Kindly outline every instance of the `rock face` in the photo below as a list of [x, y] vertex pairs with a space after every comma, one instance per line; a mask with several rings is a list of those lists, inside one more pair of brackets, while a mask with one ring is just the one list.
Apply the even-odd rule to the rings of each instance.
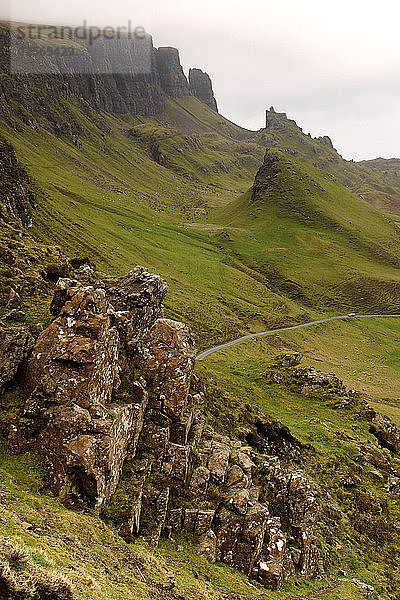
[[[48, 469], [51, 487], [66, 506], [77, 509], [88, 507], [109, 512], [127, 542], [138, 534], [156, 548], [162, 535], [173, 537], [183, 530], [198, 538], [198, 551], [212, 562], [221, 561], [236, 568], [268, 588], [279, 589], [283, 581], [297, 572], [306, 577], [321, 575], [320, 556], [312, 538], [317, 511], [316, 497], [301, 471], [290, 473], [278, 459], [260, 461], [260, 455], [249, 446], [217, 433], [207, 425], [198, 407], [204, 400], [204, 392], [195, 393], [191, 387], [196, 351], [192, 333], [184, 324], [162, 317], [162, 303], [167, 287], [159, 277], [138, 267], [125, 277], [94, 285], [84, 285], [70, 279], [59, 279], [51, 306], [52, 322], [40, 335], [25, 365], [26, 404], [21, 418], [10, 428], [9, 448], [14, 453], [33, 448], [41, 455]], [[257, 428], [274, 452], [279, 431], [269, 436], [265, 422]], [[34, 341], [24, 337], [20, 360], [30, 351]], [[285, 443], [295, 448], [298, 442], [287, 433]]]
[[4, 138], [0, 137], [0, 216], [3, 220], [16, 219], [19, 223], [25, 227], [31, 226], [31, 221], [30, 211], [35, 203], [35, 199], [30, 180], [27, 174], [18, 162], [12, 147]]
[[266, 125], [265, 127], [268, 132], [276, 131], [277, 132], [285, 132], [288, 125], [293, 125], [301, 131], [294, 120], [288, 118], [286, 113], [282, 112], [277, 112], [272, 105], [269, 110], [266, 110]]
[[[174, 48], [154, 48], [151, 36], [147, 34], [140, 40], [121, 38], [112, 40], [99, 39], [93, 44], [88, 40], [76, 39], [66, 52], [60, 52], [56, 44], [54, 54], [49, 49], [45, 54], [34, 40], [21, 37], [4, 26], [0, 26], [0, 74], [10, 74], [10, 47], [12, 52], [15, 67], [21, 72], [0, 78], [0, 112], [15, 123], [15, 111], [11, 110], [10, 102], [17, 102], [24, 106], [25, 112], [18, 112], [18, 118], [38, 132], [42, 127], [50, 130], [58, 136], [68, 136], [80, 148], [79, 136], [85, 135], [85, 130], [71, 111], [64, 113], [64, 118], [51, 108], [51, 102], [43, 103], [41, 91], [45, 90], [49, 100], [54, 99], [59, 108], [59, 98], [69, 100], [73, 97], [84, 103], [81, 110], [87, 111], [87, 104], [96, 110], [119, 114], [127, 114], [148, 116], [162, 114], [167, 98], [178, 98], [193, 95], [193, 90], [184, 74], [179, 58], [178, 50]], [[104, 129], [107, 125], [99, 116], [99, 123]], [[206, 103], [210, 105], [207, 93]]]
[[189, 82], [193, 95], [206, 104], [213, 110], [218, 111], [216, 99], [215, 99], [211, 80], [208, 74], [199, 69], [190, 69], [189, 74]]
[[0, 394], [2, 394], [8, 384], [12, 381], [21, 365], [31, 352], [35, 342], [34, 338], [27, 326], [22, 327], [4, 328], [0, 328]]
[[192, 94], [187, 80], [180, 63], [179, 53], [177, 49], [170, 47], [159, 47], [156, 52], [156, 61], [161, 87], [168, 97], [179, 98]]
[[[124, 404], [113, 404], [112, 393], [119, 385], [119, 360], [134, 337], [146, 332], [161, 312], [161, 302], [166, 290], [165, 283], [140, 268], [118, 281], [113, 289], [115, 296], [123, 296], [130, 309], [127, 315], [115, 310], [110, 303], [106, 289], [80, 286], [74, 280], [60, 280], [56, 289], [51, 309], [55, 317], [49, 327], [39, 336], [25, 369], [25, 386], [29, 395], [21, 421], [10, 433], [10, 449], [16, 452], [33, 446], [42, 456], [48, 467], [52, 489], [67, 505], [77, 507], [85, 503], [95, 508], [102, 506], [115, 490], [123, 462], [134, 437], [140, 412], [147, 400], [145, 395]], [[119, 328], [123, 328], [124, 336], [120, 335]]]
[[260, 168], [256, 175], [253, 187], [251, 202], [261, 201], [265, 202], [268, 197], [268, 193], [271, 189], [275, 189], [279, 184], [279, 180], [278, 176], [281, 171], [279, 164], [279, 159], [276, 154], [267, 150], [265, 155], [263, 164]]

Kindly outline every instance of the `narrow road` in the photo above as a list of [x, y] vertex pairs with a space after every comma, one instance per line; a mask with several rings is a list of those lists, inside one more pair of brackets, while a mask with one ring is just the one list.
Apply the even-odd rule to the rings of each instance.
[[204, 351], [197, 355], [196, 360], [200, 361], [212, 354], [216, 352], [237, 344], [243, 341], [286, 331], [299, 329], [336, 320], [368, 318], [389, 318], [400, 317], [400, 314], [389, 315], [383, 314], [367, 315], [346, 314], [348, 315], [335, 316], [319, 320], [298, 325], [271, 330], [258, 333], [249, 334], [239, 338]]

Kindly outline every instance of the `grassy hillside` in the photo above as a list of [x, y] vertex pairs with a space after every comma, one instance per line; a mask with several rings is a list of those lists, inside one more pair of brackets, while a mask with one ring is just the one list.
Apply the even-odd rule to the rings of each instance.
[[[399, 229], [395, 221], [359, 197], [362, 181], [377, 207], [393, 201], [395, 189], [376, 195], [378, 181], [374, 174], [356, 177], [349, 162], [349, 180], [342, 181], [344, 163], [335, 159], [327, 142], [311, 140], [308, 147], [293, 124], [293, 132], [252, 134], [234, 125], [193, 98], [168, 102], [165, 113], [156, 120], [96, 114], [77, 100], [51, 107], [52, 118], [70, 119], [80, 132], [79, 141], [53, 134], [44, 122], [34, 129], [15, 116], [17, 127], [3, 120], [2, 133], [12, 143], [22, 163], [36, 184], [37, 200], [32, 233], [53, 256], [56, 243], [71, 257], [87, 257], [102, 271], [120, 275], [139, 263], [162, 275], [170, 283], [165, 315], [183, 320], [194, 328], [200, 349], [243, 334], [351, 310], [400, 312]], [[154, 553], [139, 540], [131, 546], [120, 541], [113, 529], [93, 515], [67, 512], [48, 492], [46, 477], [35, 455], [11, 459], [4, 451], [4, 436], [0, 459], [1, 492], [0, 517], [8, 538], [28, 555], [25, 562], [35, 571], [69, 579], [82, 598], [127, 599], [152, 598], [226, 600], [320, 597], [312, 591], [323, 587], [327, 600], [358, 600], [363, 597], [357, 586], [339, 580], [338, 564], [350, 574], [376, 586], [382, 592], [399, 584], [393, 560], [398, 540], [364, 537], [360, 546], [353, 529], [349, 539], [331, 540], [325, 531], [320, 534], [337, 561], [324, 582], [292, 582], [273, 595], [250, 585], [237, 571], [199, 559], [190, 538], [166, 542]], [[243, 403], [283, 421], [302, 442], [314, 445], [317, 455], [309, 467], [310, 474], [320, 471], [319, 486], [333, 477], [337, 464], [353, 474], [356, 456], [363, 446], [379, 451], [365, 424], [356, 423], [354, 413], [339, 410], [275, 386], [267, 386], [263, 374], [272, 357], [289, 348], [304, 351], [305, 362], [339, 374], [348, 385], [371, 395], [369, 402], [399, 422], [400, 361], [398, 357], [399, 319], [341, 322], [249, 342], [213, 356], [196, 368], [216, 391], [215, 402], [203, 407], [207, 417], [218, 428], [239, 435]], [[366, 519], [375, 520], [375, 504], [391, 520], [399, 508], [369, 464], [361, 478], [361, 496], [373, 494]], [[341, 528], [345, 531], [353, 505], [347, 492], [336, 478], [331, 492], [342, 517]], [[5, 423], [22, 403], [17, 389], [1, 397], [2, 418]], [[30, 298], [27, 319], [44, 321], [48, 298]], [[250, 189], [264, 155], [264, 145], [282, 145], [282, 150], [273, 150], [259, 174], [254, 191]], [[1, 282], [12, 284], [12, 269], [3, 267]], [[1, 547], [2, 562], [10, 562], [10, 548]], [[390, 460], [383, 450], [378, 460]], [[352, 194], [340, 181], [359, 193]]]
[[376, 170], [382, 172], [386, 175], [394, 175], [395, 177], [399, 176], [400, 168], [400, 159], [396, 158], [387, 159], [381, 158], [377, 158], [370, 160], [360, 161], [359, 165], [360, 164], [370, 169]]
[[[398, 255], [399, 239], [395, 221], [385, 216], [335, 182], [331, 176], [301, 159], [278, 153], [280, 174], [263, 199], [252, 202], [249, 190], [264, 153], [263, 147], [243, 138], [249, 134], [193, 98], [169, 101], [165, 115], [157, 119], [94, 115], [91, 109], [74, 102], [61, 104], [57, 111], [73, 120], [81, 131], [81, 150], [68, 137], [57, 137], [44, 127], [37, 131], [20, 122], [16, 129], [3, 122], [2, 131], [13, 144], [21, 161], [36, 182], [37, 196], [33, 233], [43, 243], [60, 245], [70, 257], [86, 256], [103, 271], [122, 274], [137, 264], [144, 264], [167, 279], [170, 289], [167, 299], [167, 314], [190, 323], [196, 332], [199, 347], [204, 348], [250, 331], [258, 331], [286, 323], [303, 322], [319, 316], [351, 310], [396, 312], [398, 308]], [[364, 322], [359, 335], [369, 337], [365, 330], [375, 325]], [[395, 331], [389, 335], [392, 348], [398, 339]], [[378, 380], [379, 362], [373, 369]]]
[[[324, 172], [301, 159], [292, 158], [279, 151], [270, 151], [257, 177], [255, 188], [214, 215], [217, 223], [232, 228], [227, 236], [221, 235], [220, 242], [226, 252], [235, 256], [265, 278], [265, 284], [286, 294], [303, 305], [325, 310], [329, 307], [375, 312], [400, 312], [399, 296], [400, 286], [399, 256], [400, 240], [397, 229], [392, 220], [336, 183]], [[247, 233], [239, 230], [246, 223]]]
[[276, 147], [285, 150], [291, 155], [300, 157], [317, 167], [326, 171], [332, 175], [336, 181], [384, 212], [400, 214], [400, 181], [391, 169], [371, 169], [375, 161], [364, 161], [357, 163], [343, 159], [334, 148], [330, 139], [326, 136], [314, 138], [304, 133], [302, 129], [292, 120], [287, 118], [286, 114], [268, 111], [268, 126], [254, 135], [253, 139], [266, 146], [272, 148]]

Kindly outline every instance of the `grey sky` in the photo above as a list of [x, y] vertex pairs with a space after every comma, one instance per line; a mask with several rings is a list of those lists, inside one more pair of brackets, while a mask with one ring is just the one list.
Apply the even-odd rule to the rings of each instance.
[[155, 46], [170, 45], [179, 48], [185, 70], [193, 66], [206, 70], [212, 78], [221, 113], [245, 127], [257, 129], [264, 125], [264, 110], [272, 104], [276, 110], [284, 111], [312, 135], [330, 135], [337, 149], [347, 158], [363, 158], [400, 156], [400, 39], [398, 31], [400, 19], [400, 3], [396, 0], [382, 0], [378, 3], [367, 0], [336, 0], [333, 4], [320, 0], [230, 0], [115, 0], [111, 3], [103, 0], [70, 0], [64, 6], [51, 0], [11, 0], [10, 15], [12, 19], [36, 22], [80, 23], [85, 19], [92, 25], [122, 25], [130, 18], [134, 25], [142, 25], [153, 35]]

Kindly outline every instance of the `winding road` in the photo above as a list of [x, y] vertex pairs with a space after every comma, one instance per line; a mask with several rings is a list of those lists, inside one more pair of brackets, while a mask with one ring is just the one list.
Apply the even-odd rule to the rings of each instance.
[[210, 355], [216, 352], [237, 344], [243, 341], [286, 331], [299, 329], [336, 320], [370, 318], [389, 318], [400, 317], [400, 314], [388, 315], [384, 314], [368, 315], [359, 315], [352, 313], [345, 315], [335, 316], [298, 325], [281, 328], [257, 333], [249, 334], [204, 351], [197, 355], [196, 360], [201, 361]]

